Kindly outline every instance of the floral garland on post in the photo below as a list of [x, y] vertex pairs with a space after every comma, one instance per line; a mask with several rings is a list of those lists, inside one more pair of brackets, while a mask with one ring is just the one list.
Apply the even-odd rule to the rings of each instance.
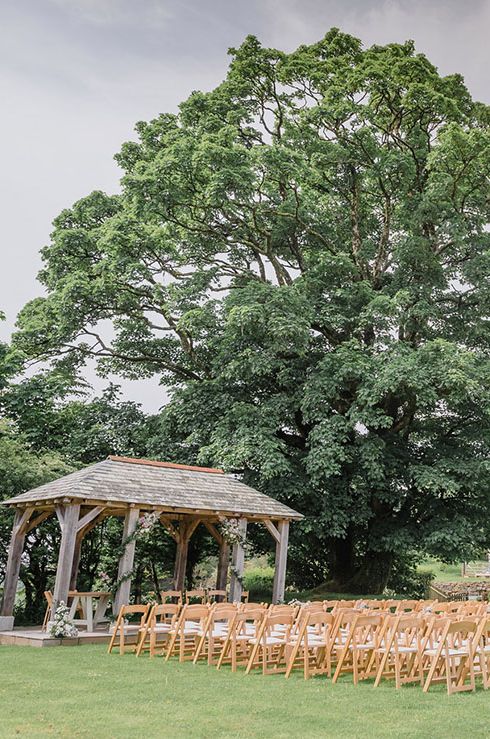
[[[225, 541], [231, 546], [240, 545], [246, 552], [250, 547], [250, 543], [247, 541], [246, 536], [242, 530], [237, 519], [230, 519], [223, 517], [219, 517], [219, 529]], [[232, 575], [239, 583], [242, 589], [244, 585], [243, 576], [233, 565], [230, 565], [230, 571]]]
[[[123, 539], [120, 546], [115, 552], [120, 560], [130, 543], [147, 538], [159, 521], [159, 515], [156, 511], [142, 515], [138, 520], [133, 532]], [[116, 594], [121, 584], [127, 580], [132, 578], [134, 570], [132, 569], [122, 574], [111, 586], [111, 577], [105, 572], [101, 572], [97, 578], [103, 587], [110, 589], [113, 596]]]
[[226, 542], [233, 546], [237, 544], [246, 549], [250, 546], [243, 531], [242, 530], [237, 519], [228, 519], [220, 516], [219, 521], [219, 530]]

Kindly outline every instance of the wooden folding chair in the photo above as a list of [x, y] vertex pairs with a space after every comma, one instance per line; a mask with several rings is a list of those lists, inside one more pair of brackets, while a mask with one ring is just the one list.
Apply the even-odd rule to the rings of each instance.
[[281, 672], [286, 672], [287, 667], [286, 658], [286, 648], [290, 641], [290, 637], [295, 621], [295, 615], [291, 608], [290, 613], [279, 610], [275, 613], [268, 612], [264, 619], [256, 636], [249, 641], [253, 646], [250, 654], [246, 670], [246, 675], [255, 667], [261, 665], [263, 674], [275, 674]]
[[217, 664], [220, 655], [237, 612], [237, 608], [235, 604], [223, 603], [218, 603], [210, 611], [203, 633], [198, 643], [193, 660], [195, 664], [200, 657], [206, 657], [209, 665]]
[[238, 666], [246, 666], [249, 660], [250, 654], [255, 644], [254, 640], [259, 632], [261, 625], [266, 613], [266, 608], [260, 605], [253, 608], [249, 608], [238, 610], [234, 619], [230, 624], [217, 665], [218, 670], [225, 664], [230, 664], [233, 673], [235, 672]]
[[140, 636], [135, 656], [139, 657], [143, 651], [148, 649], [150, 654], [150, 658], [153, 658], [158, 648], [163, 652], [164, 648], [167, 644], [170, 632], [176, 625], [181, 608], [180, 604], [170, 603], [162, 603], [153, 606], [145, 623], [141, 628]]
[[478, 601], [464, 601], [459, 611], [459, 615], [466, 619], [479, 619], [485, 616], [486, 612], [487, 604], [486, 602]]
[[167, 590], [165, 591], [160, 591], [160, 595], [161, 603], [164, 604], [168, 602], [171, 603], [175, 603], [182, 606], [183, 600], [183, 595], [182, 591], [176, 590]]
[[287, 663], [285, 675], [287, 679], [295, 667], [302, 667], [305, 679], [317, 674], [331, 675], [331, 655], [330, 642], [332, 635], [332, 629], [335, 619], [334, 615], [323, 611], [313, 610], [301, 613], [298, 631], [290, 633], [289, 642], [286, 648], [286, 657]]
[[341, 673], [347, 672], [352, 673], [354, 685], [357, 685], [358, 681], [369, 676], [367, 669], [371, 662], [371, 656], [379, 646], [379, 632], [383, 623], [383, 618], [381, 614], [367, 615], [356, 614], [355, 618], [351, 621], [349, 629], [345, 636], [344, 644], [340, 652], [332, 682], [336, 683]]
[[186, 591], [185, 600], [185, 604], [187, 605], [191, 604], [191, 601], [197, 601], [201, 604], [205, 604], [206, 600], [206, 591], [203, 589], [195, 589], [193, 590]]
[[42, 631], [47, 631], [47, 626], [51, 618], [51, 614], [53, 599], [52, 591], [48, 590], [49, 591], [44, 591], [44, 597], [47, 603], [42, 626]]
[[225, 602], [227, 599], [227, 595], [228, 595], [226, 590], [214, 589], [207, 589], [207, 602], [210, 603]]
[[[416, 613], [404, 613], [397, 616], [390, 616], [385, 620], [384, 631], [380, 632], [378, 647], [373, 651], [372, 664], [376, 656], [378, 662], [374, 687], [378, 687], [382, 678], [394, 678], [396, 689], [400, 688], [402, 684], [418, 681], [422, 687], [424, 680], [422, 653], [423, 640], [427, 624], [426, 620]], [[370, 672], [371, 664], [368, 668], [368, 673]]]
[[474, 642], [475, 664], [479, 669], [478, 673], [482, 678], [484, 689], [490, 688], [490, 618], [486, 615], [480, 619]]
[[[126, 639], [129, 637], [136, 637], [136, 641], [130, 645], [136, 650], [141, 632], [149, 613], [150, 605], [125, 605], [121, 606], [118, 617], [115, 623], [114, 630], [108, 649], [109, 654], [113, 648], [119, 646], [119, 654], [124, 654], [127, 646]], [[126, 617], [140, 616], [139, 620], [134, 623], [126, 623]]]
[[475, 639], [478, 628], [476, 621], [455, 621], [447, 620], [438, 646], [431, 650], [425, 650], [426, 655], [431, 656], [431, 662], [423, 688], [423, 692], [428, 692], [431, 683], [446, 681], [448, 695], [456, 692], [475, 691], [475, 676], [474, 663]]
[[210, 609], [207, 604], [190, 604], [183, 607], [179, 618], [176, 624], [169, 632], [169, 641], [165, 659], [167, 662], [171, 656], [178, 653], [180, 663], [194, 658], [199, 641], [205, 632], [205, 628], [209, 615]]
[[400, 614], [410, 612], [417, 612], [420, 608], [420, 600], [399, 600], [396, 609], [396, 614]]

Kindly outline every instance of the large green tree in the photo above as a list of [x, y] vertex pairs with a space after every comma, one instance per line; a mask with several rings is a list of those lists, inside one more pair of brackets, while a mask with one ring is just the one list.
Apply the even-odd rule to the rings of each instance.
[[44, 248], [41, 279], [48, 293], [23, 309], [15, 344], [29, 357], [58, 359], [67, 355], [98, 358], [99, 370], [139, 378], [157, 374], [172, 393], [155, 451], [222, 465], [302, 510], [307, 519], [294, 527], [293, 557], [305, 571], [330, 578], [339, 586], [374, 591], [384, 587], [395, 555], [409, 549], [453, 559], [489, 545], [489, 236], [489, 109], [473, 101], [459, 74], [445, 77], [409, 42], [365, 49], [358, 40], [333, 29], [319, 42], [288, 54], [264, 47], [252, 36], [234, 51], [226, 80], [211, 93], [194, 92], [178, 112], [137, 125], [138, 141], [124, 144], [116, 158], [123, 170], [121, 195], [94, 192], [57, 217], [51, 243]]

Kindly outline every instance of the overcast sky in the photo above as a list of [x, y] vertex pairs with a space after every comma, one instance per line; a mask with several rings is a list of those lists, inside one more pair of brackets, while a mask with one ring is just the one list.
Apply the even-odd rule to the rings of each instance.
[[[444, 74], [461, 72], [474, 98], [490, 102], [488, 87], [490, 0], [233, 0], [0, 0], [0, 93], [3, 104], [0, 119], [1, 172], [0, 187], [1, 228], [0, 307], [7, 315], [7, 321], [0, 325], [0, 338], [8, 338], [19, 308], [42, 291], [35, 278], [40, 266], [39, 249], [47, 242], [55, 214], [96, 188], [114, 193], [118, 187], [119, 172], [112, 157], [124, 140], [131, 138], [134, 123], [172, 110], [195, 89], [209, 90], [223, 78], [228, 63], [227, 48], [239, 45], [247, 34], [256, 34], [264, 44], [287, 50], [318, 40], [332, 25], [361, 38], [366, 45], [414, 39], [419, 51], [425, 52]], [[123, 382], [126, 396], [142, 403], [146, 410], [156, 410], [162, 401], [162, 390], [153, 382]]]

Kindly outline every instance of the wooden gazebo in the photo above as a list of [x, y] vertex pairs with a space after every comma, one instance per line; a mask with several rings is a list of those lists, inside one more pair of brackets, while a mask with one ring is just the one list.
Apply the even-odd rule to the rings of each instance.
[[[14, 604], [24, 543], [28, 533], [50, 516], [57, 515], [62, 534], [54, 589], [53, 611], [60, 601], [67, 601], [69, 590], [75, 590], [82, 542], [86, 534], [108, 516], [124, 517], [123, 541], [127, 541], [137, 525], [140, 516], [148, 512], [156, 512], [162, 524], [177, 543], [174, 579], [176, 589], [183, 589], [189, 542], [198, 525], [204, 525], [219, 543], [217, 589], [226, 588], [231, 548], [230, 600], [239, 600], [241, 593], [241, 577], [244, 565], [244, 542], [248, 522], [258, 522], [266, 527], [276, 543], [275, 574], [273, 588], [273, 602], [282, 601], [284, 594], [288, 541], [289, 521], [302, 519], [302, 515], [276, 500], [265, 495], [217, 469], [122, 457], [111, 456], [106, 459], [3, 502], [15, 510], [0, 616], [0, 630], [12, 628]], [[115, 610], [121, 604], [129, 602], [131, 579], [123, 577], [132, 571], [135, 552], [135, 540], [128, 543], [120, 557], [118, 579], [121, 583], [115, 597]], [[218, 523], [224, 519], [236, 519], [243, 536], [231, 546], [220, 532]]]

